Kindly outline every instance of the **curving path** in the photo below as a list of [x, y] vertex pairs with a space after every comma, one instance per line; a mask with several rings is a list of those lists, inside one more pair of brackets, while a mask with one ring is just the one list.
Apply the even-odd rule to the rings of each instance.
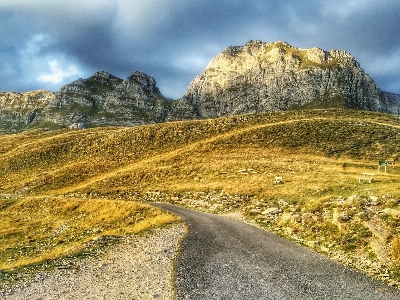
[[181, 216], [188, 224], [189, 232], [182, 241], [181, 250], [176, 262], [176, 274], [175, 283], [177, 299], [247, 299], [361, 299], [365, 300], [370, 299], [400, 299], [400, 291], [385, 285], [371, 278], [349, 269], [307, 249], [274, 235], [238, 221], [223, 217], [191, 210], [164, 203], [155, 203], [154, 205]]

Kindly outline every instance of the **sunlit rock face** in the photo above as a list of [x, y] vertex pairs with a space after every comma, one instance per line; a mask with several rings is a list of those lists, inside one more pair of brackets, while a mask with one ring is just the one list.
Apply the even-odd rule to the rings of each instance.
[[34, 121], [37, 116], [38, 112], [54, 98], [55, 93], [48, 91], [39, 90], [24, 93], [8, 92], [0, 92], [0, 130], [4, 128], [9, 129], [13, 129], [27, 126]]
[[247, 113], [293, 109], [322, 108], [334, 107], [381, 111], [392, 113], [396, 113], [399, 106], [399, 99], [382, 92], [370, 77], [366, 74], [352, 55], [348, 52], [335, 50], [327, 51], [318, 48], [306, 49], [300, 49], [283, 42], [264, 43], [260, 41], [251, 41], [243, 46], [230, 47], [215, 57], [208, 65], [205, 71], [195, 78], [190, 84], [187, 92], [181, 101], [190, 102], [198, 117], [205, 118]]

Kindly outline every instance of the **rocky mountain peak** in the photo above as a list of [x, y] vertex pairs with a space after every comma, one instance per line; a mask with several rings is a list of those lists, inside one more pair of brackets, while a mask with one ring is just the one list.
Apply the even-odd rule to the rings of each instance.
[[87, 79], [87, 81], [92, 82], [98, 82], [101, 84], [119, 84], [123, 80], [107, 72], [103, 71], [97, 71], [99, 72], [95, 72], [92, 76]]
[[91, 77], [88, 78], [102, 78], [106, 81], [108, 81], [110, 79], [115, 79], [113, 78], [117, 79], [117, 77], [105, 71], [100, 70], [100, 71], [95, 72]]
[[36, 91], [32, 91], [24, 93], [8, 92], [0, 92], [0, 109], [10, 109], [23, 110], [40, 108], [41, 107], [48, 103], [49, 99], [50, 99], [54, 96], [53, 92], [42, 90], [38, 90]]
[[327, 51], [316, 47], [309, 49], [296, 48], [285, 42], [280, 41], [267, 43], [256, 40], [251, 40], [243, 46], [234, 46], [228, 48], [216, 56], [207, 66], [204, 72], [199, 75], [191, 82], [182, 102], [191, 103], [198, 117], [205, 118], [263, 111], [275, 111], [288, 109], [334, 107], [361, 109], [392, 112], [388, 105], [382, 105], [386, 100], [378, 86], [374, 82], [362, 69], [354, 57], [346, 51], [334, 50]]
[[134, 71], [124, 82], [123, 85], [125, 89], [131, 91], [135, 91], [139, 88], [151, 95], [160, 95], [160, 91], [159, 90], [156, 86], [156, 82], [154, 78], [149, 76], [146, 74], [138, 71]]
[[168, 100], [163, 97], [156, 85], [156, 81], [151, 77], [141, 72], [135, 71], [125, 80], [119, 78], [104, 71], [100, 71], [95, 73], [87, 79], [79, 79], [62, 87], [52, 100], [44, 109], [44, 119], [48, 122], [59, 124], [67, 125], [74, 128], [84, 128], [88, 126], [119, 125], [137, 125], [149, 123], [159, 122], [164, 120], [164, 116], [169, 108]]
[[337, 64], [357, 66], [355, 58], [349, 53], [345, 51], [334, 50], [328, 51], [315, 47], [310, 49], [303, 49], [294, 47], [287, 43], [281, 41], [269, 43], [265, 43], [257, 40], [251, 40], [243, 46], [233, 46], [228, 48], [215, 57], [207, 66], [206, 69], [224, 69], [225, 65], [235, 64], [230, 69], [238, 68], [237, 64], [249, 70], [258, 67], [261, 69], [271, 68], [273, 64], [278, 65], [289, 65], [294, 72], [312, 66], [326, 68]]
[[[111, 89], [122, 82], [123, 80], [108, 73], [104, 71], [100, 71], [93, 74], [93, 75], [86, 79], [81, 78], [61, 87], [57, 95], [69, 95], [73, 96], [75, 94], [85, 95], [89, 95], [103, 93], [105, 89]], [[62, 104], [68, 105], [72, 102], [67, 100], [68, 97], [63, 97], [64, 101]]]

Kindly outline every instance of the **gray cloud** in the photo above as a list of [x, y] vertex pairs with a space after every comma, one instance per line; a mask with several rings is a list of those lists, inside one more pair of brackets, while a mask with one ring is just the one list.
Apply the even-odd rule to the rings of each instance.
[[400, 34], [400, 2], [396, 0], [359, 0], [313, 1], [213, 0], [179, 0], [135, 0], [80, 0], [60, 1], [2, 0], [0, 4], [0, 17], [2, 21], [0, 32], [0, 91], [24, 91], [36, 89], [58, 90], [62, 85], [81, 77], [87, 77], [99, 70], [104, 70], [125, 79], [134, 70], [142, 71], [155, 78], [163, 94], [176, 99], [183, 95], [190, 81], [203, 70], [211, 59], [230, 45], [242, 45], [251, 39], [270, 41], [282, 40], [298, 47], [307, 48], [316, 46], [328, 50], [335, 49], [346, 50], [353, 54], [368, 74], [386, 91], [400, 93]]

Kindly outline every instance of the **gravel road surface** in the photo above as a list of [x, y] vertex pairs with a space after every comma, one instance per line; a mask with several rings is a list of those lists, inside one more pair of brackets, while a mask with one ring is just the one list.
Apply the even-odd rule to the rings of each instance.
[[181, 251], [177, 257], [175, 279], [177, 299], [247, 299], [364, 299], [400, 299], [400, 291], [379, 282], [358, 272], [347, 268], [305, 248], [279, 237], [254, 227], [235, 220], [220, 216], [195, 211], [163, 203], [156, 203], [155, 205], [180, 216], [187, 222], [189, 230], [182, 242]]
[[174, 294], [172, 281], [173, 277], [173, 263], [179, 246], [179, 242], [186, 231], [186, 226], [182, 223], [158, 229], [141, 236], [133, 236], [124, 238], [121, 242], [107, 251], [102, 255], [85, 259], [77, 259], [69, 269], [57, 269], [46, 272], [41, 272], [31, 279], [13, 285], [0, 291], [0, 300], [90, 300], [105, 299], [109, 300], [158, 299], [168, 300], [174, 298]]

